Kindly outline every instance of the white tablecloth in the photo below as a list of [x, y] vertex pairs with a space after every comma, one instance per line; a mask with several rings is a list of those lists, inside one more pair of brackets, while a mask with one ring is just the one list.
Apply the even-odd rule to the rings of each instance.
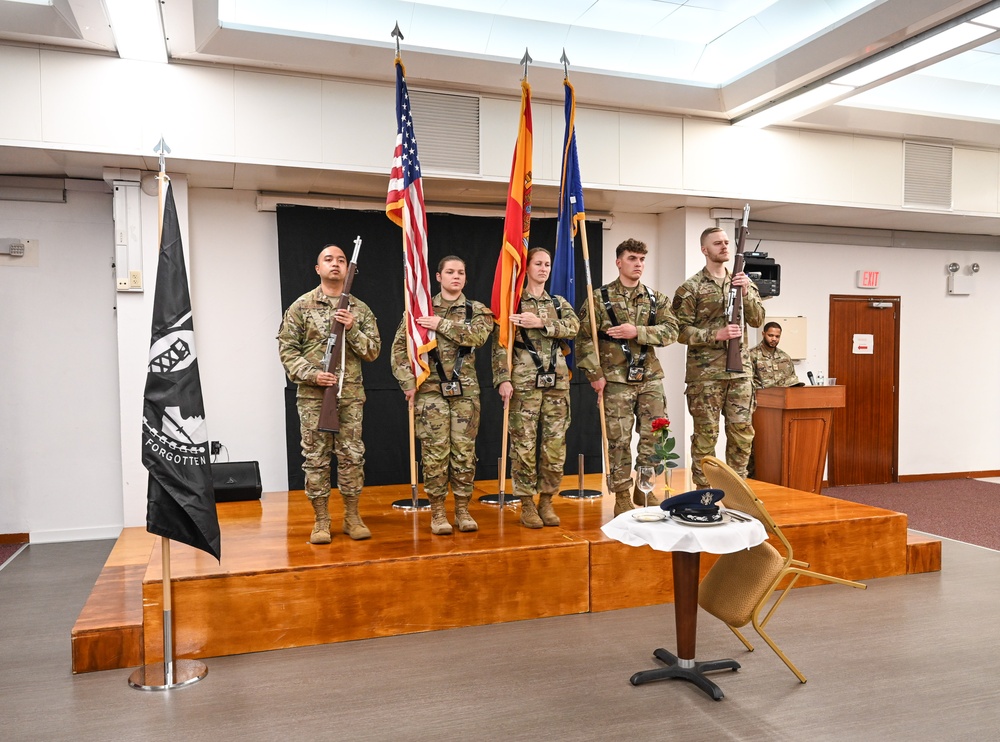
[[664, 513], [658, 506], [632, 510], [621, 514], [603, 526], [602, 531], [609, 537], [631, 546], [649, 545], [655, 550], [665, 551], [704, 552], [719, 554], [730, 553], [756, 546], [767, 539], [766, 530], [760, 521], [753, 519], [749, 522], [734, 521], [712, 526], [693, 526], [679, 523], [671, 519], [653, 522], [642, 522], [633, 518], [633, 513]]

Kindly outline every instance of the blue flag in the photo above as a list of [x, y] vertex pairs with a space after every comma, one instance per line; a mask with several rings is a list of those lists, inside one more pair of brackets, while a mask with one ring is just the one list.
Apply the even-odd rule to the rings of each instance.
[[[550, 294], [564, 297], [576, 309], [577, 297], [575, 281], [575, 259], [574, 244], [579, 224], [585, 220], [584, 200], [579, 167], [575, 129], [575, 92], [569, 80], [564, 80], [565, 92], [565, 127], [556, 244], [551, 275]], [[567, 362], [569, 369], [574, 367], [573, 345], [570, 341]]]

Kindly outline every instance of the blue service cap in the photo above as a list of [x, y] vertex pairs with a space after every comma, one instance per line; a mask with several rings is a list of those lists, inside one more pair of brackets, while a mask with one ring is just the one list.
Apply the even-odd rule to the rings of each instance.
[[670, 512], [680, 509], [717, 511], [719, 507], [715, 504], [726, 495], [722, 489], [708, 488], [685, 492], [663, 500], [659, 506], [664, 510]]

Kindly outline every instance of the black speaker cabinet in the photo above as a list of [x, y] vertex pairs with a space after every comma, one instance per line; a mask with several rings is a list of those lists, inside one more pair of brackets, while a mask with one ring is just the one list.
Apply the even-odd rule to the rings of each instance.
[[215, 463], [211, 465], [216, 502], [224, 502], [256, 500], [261, 498], [262, 487], [258, 461], [246, 461], [244, 462], [233, 462]]

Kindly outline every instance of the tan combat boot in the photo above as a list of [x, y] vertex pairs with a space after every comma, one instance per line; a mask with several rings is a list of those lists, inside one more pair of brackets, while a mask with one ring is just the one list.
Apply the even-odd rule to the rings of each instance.
[[453, 531], [452, 527], [448, 520], [446, 511], [444, 498], [438, 499], [431, 499], [430, 502], [432, 514], [431, 531], [434, 535], [450, 535]]
[[635, 487], [633, 491], [632, 500], [637, 507], [654, 506], [658, 506], [662, 500], [655, 494], [655, 491], [651, 491], [648, 495], [648, 499], [645, 495], [638, 487]]
[[345, 508], [343, 526], [343, 532], [349, 536], [352, 540], [364, 540], [371, 537], [371, 532], [363, 522], [359, 514], [358, 509], [359, 500], [358, 496], [342, 496]]
[[627, 490], [615, 493], [615, 500], [614, 515], [617, 516], [624, 512], [634, 509], [631, 499], [631, 493]]
[[328, 496], [311, 498], [311, 502], [315, 515], [315, 523], [309, 541], [312, 544], [320, 545], [331, 543], [330, 520], [328, 508]]
[[543, 528], [544, 524], [537, 511], [536, 506], [532, 497], [520, 496], [521, 508], [520, 523], [528, 528], [535, 529]]
[[465, 497], [455, 496], [455, 524], [460, 532], [472, 532], [478, 530], [478, 525], [471, 515], [468, 508], [471, 497]]
[[552, 505], [553, 494], [539, 494], [538, 511], [540, 518], [545, 526], [560, 526], [560, 520]]

